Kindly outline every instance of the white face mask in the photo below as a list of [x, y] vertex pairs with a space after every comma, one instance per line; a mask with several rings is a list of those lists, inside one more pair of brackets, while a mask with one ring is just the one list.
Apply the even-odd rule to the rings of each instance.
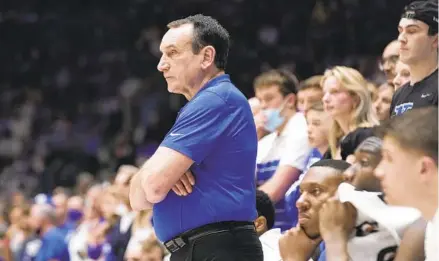
[[129, 212], [129, 211], [126, 205], [121, 203], [121, 204], [118, 205], [115, 210], [115, 214], [119, 216], [123, 216]]

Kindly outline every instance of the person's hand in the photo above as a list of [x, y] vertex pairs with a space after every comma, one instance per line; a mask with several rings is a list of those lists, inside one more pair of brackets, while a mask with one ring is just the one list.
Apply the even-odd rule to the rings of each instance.
[[299, 225], [288, 230], [283, 234], [279, 240], [279, 250], [283, 261], [307, 261], [312, 255], [314, 251], [318, 246], [322, 239], [310, 239]]
[[192, 189], [195, 184], [195, 179], [191, 171], [189, 169], [180, 179], [174, 186], [172, 189], [178, 196], [186, 196], [191, 193], [193, 189]]
[[342, 203], [336, 198], [331, 198], [322, 206], [319, 212], [319, 224], [320, 232], [321, 236], [325, 242], [330, 241], [340, 241], [347, 242], [349, 234], [351, 233], [354, 228], [357, 217], [357, 212], [355, 208], [352, 204], [348, 202]]

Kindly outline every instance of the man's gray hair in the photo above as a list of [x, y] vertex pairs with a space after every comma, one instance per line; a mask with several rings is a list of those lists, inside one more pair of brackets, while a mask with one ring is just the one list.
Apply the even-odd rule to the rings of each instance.
[[57, 218], [55, 210], [51, 205], [47, 204], [39, 204], [37, 207], [37, 215], [48, 219], [51, 224], [56, 224], [57, 222]]

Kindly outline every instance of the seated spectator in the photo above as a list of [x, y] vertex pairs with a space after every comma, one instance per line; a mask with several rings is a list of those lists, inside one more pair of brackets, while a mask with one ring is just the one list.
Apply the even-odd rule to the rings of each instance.
[[308, 156], [306, 162], [306, 166], [304, 170], [297, 181], [293, 183], [293, 184], [287, 192], [285, 196], [286, 206], [286, 211], [292, 226], [297, 225], [297, 213], [296, 202], [300, 196], [299, 187], [301, 181], [311, 165], [320, 160], [328, 149], [328, 135], [331, 125], [331, 120], [328, 114], [324, 110], [322, 102], [319, 102], [312, 105], [307, 111], [306, 116], [308, 131], [308, 140], [310, 145], [313, 149]]
[[324, 93], [323, 101], [326, 110], [330, 115], [333, 121], [332, 127], [329, 134], [329, 142], [330, 152], [323, 158], [329, 158], [347, 160], [349, 156], [353, 154], [357, 146], [366, 138], [374, 135], [372, 127], [380, 124], [372, 107], [372, 99], [367, 87], [367, 82], [359, 72], [352, 68], [340, 66], [336, 66], [331, 69], [326, 70], [322, 82]]
[[297, 110], [300, 112], [306, 112], [311, 106], [313, 104], [321, 101], [323, 96], [323, 92], [321, 84], [322, 75], [317, 75], [309, 78], [303, 81], [299, 84], [299, 88], [297, 94]]
[[396, 64], [399, 59], [399, 50], [400, 44], [398, 40], [393, 40], [386, 46], [382, 54], [382, 56], [380, 64], [380, 68], [384, 73], [386, 77], [387, 83], [388, 84], [392, 84], [393, 80], [396, 76], [395, 69]]
[[358, 146], [355, 152], [353, 160], [351, 167], [347, 169], [344, 173], [345, 178], [345, 182], [352, 184], [357, 190], [364, 190], [372, 192], [382, 192], [381, 187], [378, 179], [375, 178], [374, 174], [374, 170], [381, 160], [381, 154], [382, 140], [377, 137], [369, 137]]
[[[326, 260], [345, 260], [349, 257], [355, 260], [375, 260], [377, 256], [394, 256], [402, 235], [406, 228], [419, 217], [419, 213], [413, 209], [405, 208], [396, 209], [389, 207], [378, 197], [376, 193], [355, 191], [353, 186], [343, 183], [344, 178], [342, 174], [351, 166], [344, 161], [328, 160], [323, 160], [313, 165], [305, 176], [301, 184], [302, 195], [297, 204], [299, 211], [299, 225], [287, 232], [281, 240], [281, 251], [283, 258], [297, 255], [297, 260], [306, 260], [311, 256], [323, 239], [325, 244], [319, 247], [324, 250], [321, 255], [326, 256]], [[285, 247], [282, 251], [282, 245], [293, 241], [302, 247], [289, 250]], [[333, 198], [337, 194], [341, 201]], [[291, 253], [296, 250], [300, 253]], [[376, 241], [375, 245], [370, 243]]]
[[[382, 139], [375, 137], [370, 137], [362, 143], [358, 147], [355, 153], [355, 159], [350, 167], [344, 173], [345, 181], [353, 185], [358, 190], [362, 190], [374, 192], [382, 192], [378, 179], [374, 175], [374, 171], [381, 160]], [[421, 219], [420, 219], [409, 226], [404, 233], [397, 251], [397, 255], [394, 260], [397, 261], [405, 261], [424, 260], [424, 239], [426, 223]]]
[[98, 200], [100, 193], [102, 193], [103, 189], [101, 185], [94, 185], [87, 191], [86, 196], [86, 201], [84, 205], [84, 211], [82, 221], [80, 225], [76, 229], [70, 236], [69, 247], [70, 261], [80, 261], [87, 256], [87, 240], [90, 232], [100, 223], [102, 219], [101, 212]]
[[275, 211], [274, 206], [267, 194], [257, 189], [256, 196], [256, 206], [258, 214], [258, 218], [254, 221], [257, 233], [261, 242], [265, 261], [277, 261], [281, 260], [278, 243], [281, 233], [280, 229], [272, 229], [274, 225]]
[[380, 122], [382, 122], [389, 119], [390, 117], [390, 108], [392, 100], [393, 95], [395, 90], [393, 85], [392, 84], [384, 83], [378, 89], [377, 97], [373, 104], [373, 107], [378, 118]]
[[56, 227], [57, 219], [56, 211], [49, 205], [45, 204], [36, 204], [32, 206], [30, 216], [30, 224], [36, 232], [37, 238], [32, 241], [27, 243], [26, 247], [23, 251], [23, 255], [20, 259], [24, 261], [28, 260], [41, 261], [53, 260], [62, 261], [68, 261], [69, 259], [67, 244], [65, 242], [63, 231]]
[[131, 228], [131, 237], [127, 246], [126, 245], [126, 250], [125, 254], [126, 258], [133, 255], [133, 254], [141, 252], [142, 242], [151, 238], [154, 236], [154, 231], [151, 223], [152, 215], [152, 210], [147, 210], [138, 212]]
[[310, 151], [308, 142], [306, 120], [303, 114], [296, 111], [296, 103], [297, 81], [294, 75], [278, 70], [272, 70], [262, 74], [255, 79], [254, 87], [256, 96], [260, 101], [263, 112], [267, 118], [264, 128], [271, 133], [260, 140], [258, 144], [257, 165], [257, 171], [256, 175], [258, 188], [265, 192], [275, 204], [276, 210], [276, 214], [275, 227], [284, 230], [290, 228], [290, 223], [286, 214], [284, 198], [286, 192], [289, 188], [298, 178], [305, 166], [305, 160]]
[[377, 99], [378, 95], [378, 88], [376, 84], [372, 82], [367, 82], [367, 88], [371, 97], [373, 103]]
[[72, 230], [75, 230], [78, 226], [82, 220], [84, 213], [83, 214], [84, 205], [84, 201], [82, 197], [80, 196], [73, 196], [68, 199], [67, 206], [67, 214], [66, 221], [72, 228]]
[[10, 214], [10, 224], [9, 228], [7, 232], [7, 236], [9, 240], [9, 248], [11, 249], [14, 260], [19, 260], [19, 255], [22, 250], [23, 245], [25, 241], [29, 238], [32, 231], [31, 230], [28, 223], [29, 218], [30, 210], [28, 206], [16, 206], [11, 209]]
[[392, 82], [394, 86], [394, 90], [396, 91], [401, 87], [407, 83], [410, 82], [410, 67], [406, 64], [399, 60], [396, 64], [395, 69], [395, 76]]
[[157, 240], [155, 239], [151, 239], [145, 241], [142, 247], [142, 256], [141, 260], [155, 261], [159, 261], [166, 260], [166, 256], [167, 252], [163, 245]]
[[67, 205], [69, 197], [69, 196], [68, 192], [64, 189], [63, 188], [59, 188], [54, 190], [53, 196], [51, 199], [51, 203], [54, 205], [57, 217], [57, 221], [58, 227], [62, 233], [63, 233], [66, 240], [67, 240], [68, 236], [71, 232], [75, 230], [75, 228], [74, 224], [70, 222], [67, 218], [67, 211], [68, 207]]
[[439, 260], [439, 254], [437, 245], [439, 234], [438, 185], [438, 107], [427, 107], [409, 111], [400, 116], [393, 118], [390, 122], [384, 129], [383, 139], [382, 160], [375, 170], [375, 174], [380, 180], [385, 193], [385, 199], [391, 204], [414, 207], [422, 213], [422, 217], [428, 221], [428, 225], [425, 240], [425, 246], [426, 260]]

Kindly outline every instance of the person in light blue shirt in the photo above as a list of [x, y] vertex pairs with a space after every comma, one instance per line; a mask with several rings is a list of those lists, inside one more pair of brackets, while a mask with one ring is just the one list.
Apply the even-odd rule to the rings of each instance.
[[256, 129], [251, 110], [246, 98], [233, 84], [225, 71], [229, 45], [229, 36], [226, 30], [213, 18], [201, 15], [194, 15], [168, 24], [169, 29], [163, 38], [160, 47], [162, 54], [158, 67], [166, 80], [170, 92], [184, 95], [188, 102], [179, 112], [176, 122], [152, 157], [145, 163], [131, 181], [130, 194], [130, 203], [134, 210], [153, 208], [153, 216], [154, 228], [157, 236], [171, 253], [171, 260], [252, 260], [256, 261], [263, 260], [262, 248], [257, 236], [253, 222], [257, 215], [255, 199], [256, 187], [254, 176], [256, 163], [257, 143]]

